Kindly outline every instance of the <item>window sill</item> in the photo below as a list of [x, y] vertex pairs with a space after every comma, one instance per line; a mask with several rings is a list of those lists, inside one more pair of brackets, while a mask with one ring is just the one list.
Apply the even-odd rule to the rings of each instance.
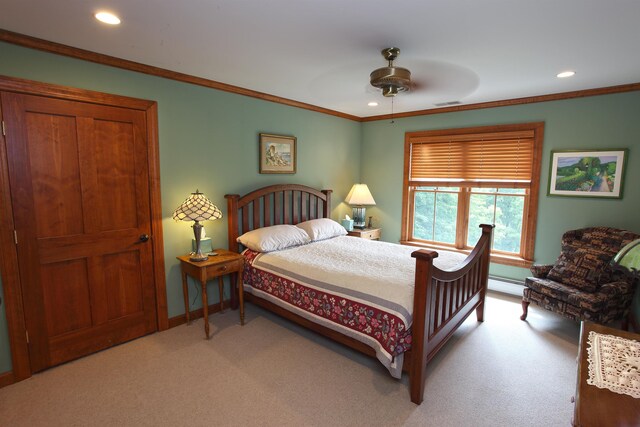
[[[533, 263], [533, 260], [527, 260], [521, 257], [508, 255], [500, 253], [492, 253], [490, 257], [490, 262], [505, 265], [526, 268], [530, 268]], [[419, 248], [436, 250], [443, 250], [466, 254], [468, 255], [471, 251], [471, 249], [458, 249], [453, 247], [441, 245], [429, 244], [413, 241], [399, 241], [403, 245], [414, 246]]]

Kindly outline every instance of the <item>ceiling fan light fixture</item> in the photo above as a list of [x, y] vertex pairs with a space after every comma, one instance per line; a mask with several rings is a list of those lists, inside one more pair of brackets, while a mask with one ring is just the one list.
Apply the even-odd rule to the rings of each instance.
[[372, 86], [382, 90], [382, 95], [388, 97], [396, 96], [399, 92], [407, 92], [411, 86], [411, 72], [405, 68], [393, 66], [393, 61], [397, 58], [401, 51], [396, 47], [390, 47], [381, 51], [382, 55], [390, 64], [386, 67], [380, 68], [373, 70], [369, 76], [370, 80]]
[[382, 90], [383, 96], [388, 97], [392, 97], [401, 92], [409, 91], [411, 82], [411, 74], [409, 70], [401, 67], [394, 67], [393, 62], [400, 53], [400, 49], [393, 47], [381, 51], [384, 58], [389, 61], [388, 66], [374, 70], [370, 75], [370, 84], [375, 87]]

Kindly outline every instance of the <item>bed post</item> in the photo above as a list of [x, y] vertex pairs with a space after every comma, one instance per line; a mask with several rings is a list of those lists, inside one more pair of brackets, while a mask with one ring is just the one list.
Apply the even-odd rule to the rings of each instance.
[[492, 234], [494, 226], [495, 225], [481, 224], [482, 232], [481, 238], [485, 236], [485, 243], [488, 247], [484, 249], [481, 261], [481, 273], [482, 287], [480, 293], [480, 304], [476, 309], [476, 314], [478, 322], [483, 322], [484, 318], [484, 312], [485, 300], [488, 284], [488, 275], [490, 259], [490, 249], [492, 241]]
[[226, 194], [225, 197], [227, 200], [228, 231], [228, 249], [234, 252], [238, 252], [239, 248], [239, 245], [236, 240], [238, 236], [238, 201], [240, 196], [236, 194]]
[[329, 189], [325, 189], [320, 191], [324, 194], [325, 194], [326, 198], [323, 209], [323, 217], [326, 218], [330, 218], [331, 210], [331, 196], [332, 190]]
[[415, 283], [413, 313], [412, 336], [412, 357], [409, 374], [410, 378], [410, 389], [411, 401], [417, 405], [422, 404], [426, 377], [426, 367], [428, 355], [428, 348], [429, 320], [427, 316], [427, 311], [431, 311], [433, 295], [429, 286], [432, 281], [432, 275], [433, 259], [439, 256], [436, 251], [419, 250], [412, 253], [411, 257], [416, 258]]

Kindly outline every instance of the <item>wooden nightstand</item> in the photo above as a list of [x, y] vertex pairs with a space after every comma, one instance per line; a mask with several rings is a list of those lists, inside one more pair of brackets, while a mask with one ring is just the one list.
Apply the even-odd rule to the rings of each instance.
[[[218, 281], [220, 297], [220, 305], [221, 311], [223, 304], [223, 276], [229, 274], [235, 274], [236, 278], [239, 299], [240, 317], [241, 325], [244, 325], [244, 311], [242, 285], [242, 276], [244, 265], [244, 259], [242, 255], [223, 249], [215, 249], [217, 256], [209, 256], [208, 260], [199, 262], [189, 261], [190, 255], [179, 256], [176, 258], [180, 261], [182, 277], [183, 292], [187, 324], [190, 324], [189, 300], [188, 296], [187, 275], [192, 277], [201, 283], [204, 324], [205, 332], [207, 339], [209, 339], [208, 307], [207, 290], [207, 281], [217, 277]], [[231, 293], [235, 288], [232, 282], [231, 287]]]
[[381, 228], [367, 228], [363, 229], [355, 229], [348, 232], [348, 235], [372, 240], [379, 240], [381, 236]]

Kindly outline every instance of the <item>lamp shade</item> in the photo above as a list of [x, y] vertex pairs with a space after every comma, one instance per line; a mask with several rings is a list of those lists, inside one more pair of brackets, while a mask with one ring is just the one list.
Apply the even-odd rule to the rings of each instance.
[[175, 211], [173, 214], [173, 219], [183, 221], [198, 221], [213, 220], [222, 218], [222, 213], [204, 194], [196, 190], [196, 192], [191, 194]]
[[640, 238], [624, 246], [614, 258], [611, 264], [616, 268], [625, 271], [631, 275], [636, 277], [640, 277]]
[[347, 204], [354, 205], [374, 205], [376, 204], [366, 184], [354, 184], [352, 188], [348, 194], [345, 200]]

